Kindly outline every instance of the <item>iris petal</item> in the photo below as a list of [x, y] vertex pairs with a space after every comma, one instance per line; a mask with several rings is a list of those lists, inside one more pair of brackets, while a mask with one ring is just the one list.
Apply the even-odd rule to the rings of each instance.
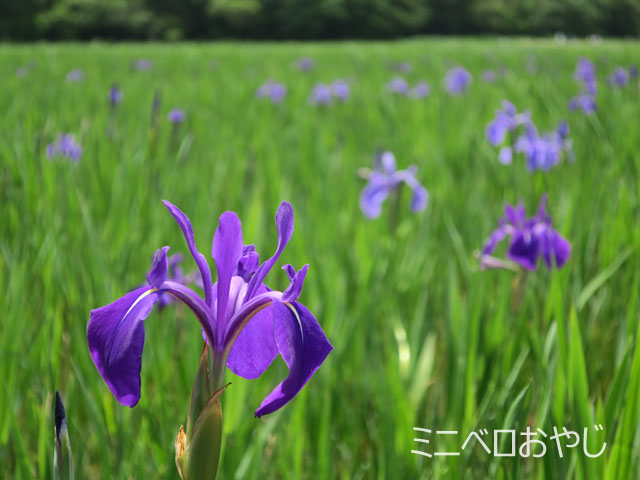
[[245, 303], [253, 297], [262, 283], [264, 279], [279, 257], [288, 243], [293, 233], [294, 227], [294, 219], [293, 208], [289, 202], [282, 202], [277, 211], [275, 220], [277, 229], [278, 241], [278, 245], [276, 251], [272, 257], [261, 265], [251, 279], [248, 288], [244, 301]]
[[257, 417], [276, 411], [295, 397], [323, 362], [333, 348], [316, 320], [308, 309], [297, 302], [287, 305], [275, 300], [272, 305], [271, 310], [273, 317], [273, 328], [278, 349], [289, 369], [289, 376], [277, 386], [265, 399], [255, 413]]
[[158, 288], [166, 279], [168, 274], [169, 264], [167, 257], [168, 246], [164, 246], [163, 248], [156, 251], [151, 270], [147, 276], [148, 283], [152, 286]]
[[360, 208], [365, 216], [372, 219], [380, 216], [382, 209], [382, 205], [389, 193], [388, 181], [381, 175], [373, 172], [368, 183], [363, 190], [360, 196]]
[[229, 298], [229, 292], [231, 280], [242, 254], [243, 246], [241, 223], [237, 215], [233, 212], [228, 211], [222, 214], [219, 219], [219, 225], [215, 233], [212, 248], [212, 255], [215, 261], [218, 275], [217, 288], [217, 299], [216, 334], [220, 340], [223, 334], [227, 316], [227, 305]]
[[141, 361], [145, 337], [143, 321], [148, 315], [159, 297], [158, 293], [150, 287], [142, 287], [127, 294], [110, 304], [91, 311], [87, 329], [87, 337], [91, 356], [99, 372], [118, 401], [125, 406], [133, 407], [138, 403], [140, 396], [140, 377]]
[[182, 230], [189, 249], [196, 263], [201, 274], [206, 303], [211, 307], [213, 305], [212, 286], [212, 281], [210, 269], [206, 259], [197, 249], [192, 225], [188, 217], [178, 208], [166, 200], [163, 200], [164, 205], [166, 206], [177, 222]]

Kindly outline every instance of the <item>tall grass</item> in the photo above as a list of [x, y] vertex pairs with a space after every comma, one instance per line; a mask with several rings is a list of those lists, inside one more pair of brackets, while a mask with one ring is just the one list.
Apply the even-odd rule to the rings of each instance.
[[[288, 372], [280, 359], [259, 379], [251, 382], [227, 374], [232, 384], [223, 395], [225, 439], [220, 474], [223, 479], [302, 478], [637, 478], [639, 468], [640, 350], [637, 346], [640, 273], [638, 86], [611, 90], [603, 80], [615, 65], [640, 62], [640, 44], [635, 42], [559, 43], [541, 40], [435, 39], [387, 43], [116, 45], [0, 45], [0, 283], [0, 466], [10, 478], [51, 478], [53, 451], [53, 393], [58, 389], [64, 397], [78, 478], [176, 478], [173, 445], [179, 426], [186, 423], [189, 396], [202, 344], [198, 324], [180, 307], [154, 312], [145, 323], [147, 338], [142, 371], [142, 399], [134, 410], [117, 404], [90, 359], [85, 333], [89, 310], [112, 301], [144, 280], [155, 248], [169, 244], [172, 252], [188, 253], [181, 232], [159, 200], [168, 198], [191, 217], [200, 249], [208, 253], [219, 214], [235, 210], [243, 221], [244, 237], [265, 256], [275, 249], [274, 211], [282, 199], [294, 204], [297, 227], [281, 263], [311, 264], [301, 299], [323, 326], [335, 349], [299, 396], [279, 412], [256, 421], [252, 415], [262, 399]], [[518, 274], [508, 271], [479, 271], [475, 254], [502, 214], [503, 204], [523, 201], [531, 214], [546, 191], [555, 227], [573, 243], [572, 257], [564, 270]], [[577, 159], [545, 173], [527, 173], [521, 160], [505, 168], [484, 138], [484, 129], [503, 98], [529, 110], [540, 129], [551, 130], [562, 118], [569, 122]], [[607, 441], [605, 453], [597, 459], [586, 458], [580, 445], [559, 458], [552, 440], [543, 459], [494, 457], [472, 442], [459, 457], [424, 458], [411, 454], [415, 427], [461, 432], [448, 444], [431, 437], [435, 448], [458, 450], [470, 431], [527, 428], [553, 429], [589, 430], [591, 452]], [[415, 163], [431, 197], [427, 211], [412, 215], [402, 203], [397, 230], [389, 229], [389, 204], [382, 218], [368, 222], [359, 211], [358, 196], [364, 182], [355, 174], [380, 147], [394, 152], [400, 167]], [[598, 112], [590, 117], [568, 112], [567, 102], [580, 88], [570, 75], [580, 55], [595, 60], [599, 77]], [[411, 61], [410, 84], [424, 79], [432, 84], [432, 96], [422, 101], [394, 97], [382, 87], [392, 78], [389, 62]], [[326, 109], [309, 106], [306, 99], [315, 83], [340, 78], [352, 81], [352, 99]], [[58, 132], [74, 132], [85, 151], [79, 164], [47, 160], [43, 150]], [[447, 68], [462, 64], [475, 76], [468, 93], [457, 98], [446, 95], [441, 81]], [[255, 89], [270, 77], [287, 84], [289, 92], [282, 106], [253, 99]], [[125, 94], [109, 139], [107, 90], [115, 80]], [[189, 114], [173, 144], [166, 115], [174, 105]], [[150, 108], [155, 89], [162, 93], [160, 129], [150, 136]], [[305, 75], [290, 65], [302, 55], [316, 59], [317, 69]], [[130, 62], [139, 58], [150, 58], [155, 66], [148, 73], [131, 70]], [[75, 66], [87, 72], [83, 83], [65, 83], [65, 74]], [[507, 73], [494, 84], [483, 83], [480, 73], [489, 68]], [[286, 276], [276, 268], [268, 278], [273, 288], [285, 286]], [[14, 70], [34, 61], [26, 76], [17, 77]], [[538, 66], [534, 74], [524, 68], [533, 58]]]

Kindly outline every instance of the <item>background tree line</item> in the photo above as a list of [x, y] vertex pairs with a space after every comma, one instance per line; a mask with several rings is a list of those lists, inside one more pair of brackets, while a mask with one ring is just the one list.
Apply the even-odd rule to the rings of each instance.
[[518, 34], [541, 35], [560, 32], [570, 35], [599, 34], [609, 36], [637, 36], [640, 32], [640, 0], [0, 0], [0, 40], [23, 40], [152, 39], [162, 40], [244, 38], [249, 39], [306, 39], [385, 38], [417, 34]]

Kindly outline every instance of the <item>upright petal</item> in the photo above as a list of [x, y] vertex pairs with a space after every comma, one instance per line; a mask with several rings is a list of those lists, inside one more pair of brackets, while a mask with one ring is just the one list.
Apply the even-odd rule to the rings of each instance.
[[256, 314], [241, 331], [233, 344], [227, 361], [227, 365], [233, 373], [247, 379], [254, 379], [259, 377], [273, 361], [278, 354], [278, 350], [274, 335], [271, 307], [267, 307]]
[[285, 304], [275, 300], [271, 308], [276, 343], [279, 351], [289, 369], [289, 376], [275, 388], [265, 399], [255, 413], [256, 418], [275, 411], [290, 401], [303, 387], [323, 362], [333, 348], [316, 320], [308, 309], [299, 303]]
[[142, 287], [131, 292], [110, 304], [91, 311], [87, 329], [87, 337], [91, 356], [99, 372], [118, 401], [125, 406], [134, 407], [140, 399], [140, 378], [141, 360], [144, 344], [145, 334], [143, 322], [160, 296], [154, 289], [149, 287]]
[[213, 304], [212, 287], [212, 282], [210, 269], [206, 259], [197, 249], [192, 225], [188, 217], [179, 209], [168, 201], [163, 200], [164, 205], [166, 206], [177, 222], [182, 230], [186, 240], [189, 249], [199, 269], [202, 279], [206, 302], [211, 308]]
[[167, 278], [169, 266], [167, 256], [168, 246], [164, 246], [163, 248], [156, 251], [151, 270], [147, 276], [148, 283], [153, 287], [159, 287]]
[[282, 268], [286, 270], [291, 282], [290, 284], [284, 292], [282, 298], [282, 302], [289, 302], [297, 300], [301, 293], [304, 282], [308, 268], [308, 265], [303, 266], [297, 273], [290, 264]]
[[261, 265], [251, 279], [248, 288], [244, 301], [245, 303], [254, 296], [261, 285], [264, 279], [277, 260], [288, 243], [293, 233], [294, 225], [294, 217], [292, 205], [286, 201], [281, 203], [276, 213], [275, 219], [276, 223], [278, 239], [278, 245], [276, 251], [272, 257]]
[[217, 298], [216, 334], [219, 340], [223, 335], [227, 317], [227, 305], [229, 297], [229, 292], [231, 280], [242, 254], [243, 246], [241, 223], [237, 215], [233, 212], [228, 211], [222, 214], [219, 219], [219, 225], [215, 232], [212, 249], [212, 253], [216, 266], [218, 275], [217, 286]]

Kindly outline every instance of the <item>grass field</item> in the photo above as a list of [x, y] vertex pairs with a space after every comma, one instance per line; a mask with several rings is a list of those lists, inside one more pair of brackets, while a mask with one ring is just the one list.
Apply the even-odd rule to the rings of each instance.
[[[113, 301], [144, 281], [155, 250], [169, 244], [172, 252], [188, 253], [182, 233], [160, 201], [167, 198], [191, 217], [200, 250], [208, 256], [218, 216], [227, 209], [239, 213], [246, 240], [266, 256], [277, 246], [273, 215], [281, 200], [291, 201], [296, 215], [294, 236], [278, 264], [310, 265], [301, 300], [315, 315], [335, 349], [301, 393], [286, 408], [257, 420], [252, 412], [288, 371], [280, 359], [259, 380], [247, 381], [226, 372], [231, 385], [223, 395], [224, 442], [219, 479], [306, 478], [400, 479], [417, 478], [637, 478], [640, 474], [640, 364], [639, 331], [640, 245], [640, 90], [637, 83], [611, 89], [604, 79], [617, 65], [640, 63], [640, 43], [619, 41], [558, 43], [550, 40], [433, 40], [380, 43], [291, 44], [79, 45], [0, 46], [0, 291], [0, 468], [8, 478], [51, 478], [53, 474], [53, 400], [58, 389], [65, 402], [77, 478], [175, 478], [174, 438], [185, 417], [203, 340], [191, 312], [179, 306], [153, 312], [145, 323], [147, 339], [142, 368], [142, 398], [134, 409], [120, 406], [92, 363], [85, 334], [90, 310]], [[505, 204], [523, 201], [530, 216], [545, 192], [554, 227], [573, 244], [571, 258], [562, 270], [529, 272], [480, 269], [476, 254], [497, 225]], [[561, 119], [569, 124], [576, 158], [545, 172], [528, 173], [521, 158], [502, 166], [483, 132], [504, 98], [530, 112], [540, 130], [552, 130]], [[358, 197], [365, 183], [356, 172], [370, 165], [376, 149], [392, 150], [401, 169], [414, 163], [431, 199], [425, 212], [413, 213], [401, 203], [397, 228], [391, 228], [393, 205], [385, 204], [381, 218], [368, 221], [359, 210]], [[542, 458], [495, 457], [473, 441], [464, 451], [459, 447], [471, 431], [509, 429], [523, 432], [528, 425], [551, 434], [553, 426], [588, 433], [591, 453], [607, 442], [605, 454], [592, 460], [583, 453], [582, 442], [559, 458], [554, 440], [546, 439], [547, 453]], [[598, 111], [592, 116], [569, 112], [566, 102], [580, 90], [572, 74], [581, 55], [595, 61], [598, 78]], [[435, 449], [461, 451], [461, 456], [424, 458], [410, 452], [419, 448], [412, 427], [460, 431], [446, 443], [431, 437]], [[324, 109], [306, 101], [316, 81], [349, 80], [352, 97]], [[80, 162], [46, 158], [45, 148], [60, 133], [73, 133], [84, 149]], [[422, 101], [393, 95], [383, 87], [396, 75], [431, 83], [431, 95]], [[450, 66], [468, 68], [474, 79], [465, 95], [450, 96], [441, 82]], [[281, 105], [253, 98], [258, 87], [272, 77], [289, 88]], [[116, 81], [125, 95], [111, 122], [106, 91]], [[187, 120], [173, 133], [166, 115], [173, 106], [186, 110]], [[158, 129], [150, 130], [151, 102], [157, 88], [162, 94]], [[313, 72], [299, 72], [291, 63], [304, 55], [316, 60]], [[267, 277], [272, 288], [286, 288], [286, 275], [277, 268]], [[83, 82], [67, 83], [64, 76], [75, 67], [86, 72]], [[507, 71], [494, 84], [482, 81], [483, 70]], [[130, 64], [144, 57], [154, 62], [150, 71], [136, 71]], [[411, 62], [412, 72], [392, 73], [390, 62]], [[185, 254], [184, 269], [196, 269], [192, 259]]]

